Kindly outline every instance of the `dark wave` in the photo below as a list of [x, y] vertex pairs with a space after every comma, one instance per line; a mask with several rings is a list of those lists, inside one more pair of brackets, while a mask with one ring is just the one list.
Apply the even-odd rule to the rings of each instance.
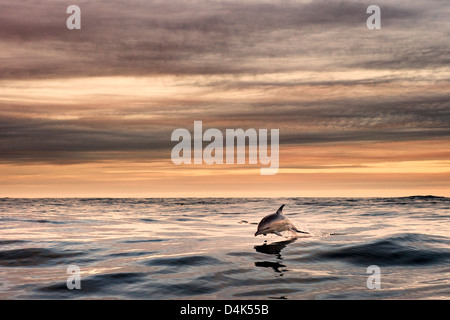
[[170, 284], [158, 286], [156, 290], [158, 294], [163, 295], [171, 295], [176, 294], [180, 296], [193, 296], [197, 295], [210, 294], [218, 291], [221, 289], [217, 285], [213, 285], [208, 282], [197, 280], [178, 284]]
[[27, 241], [21, 240], [0, 240], [0, 245], [7, 245], [19, 243], [23, 243]]
[[118, 257], [135, 257], [149, 255], [157, 253], [157, 251], [142, 251], [135, 252], [137, 251], [133, 251], [129, 252], [118, 252], [107, 255], [106, 257], [113, 257], [111, 258]]
[[120, 243], [127, 243], [131, 244], [136, 243], [144, 243], [159, 242], [168, 241], [168, 239], [135, 239], [133, 240], [128, 240], [120, 241]]
[[206, 265], [217, 264], [221, 263], [221, 261], [216, 259], [209, 256], [204, 256], [198, 255], [196, 256], [188, 256], [169, 258], [158, 258], [147, 261], [146, 264], [152, 266], [162, 266], [177, 267], [200, 266]]
[[[57, 283], [50, 285], [41, 286], [35, 289], [35, 291], [57, 296], [66, 295], [64, 296], [73, 295], [78, 295], [82, 298], [87, 294], [92, 294], [101, 293], [118, 295], [121, 291], [120, 289], [126, 288], [126, 286], [140, 283], [145, 279], [146, 275], [145, 273], [113, 273], [109, 274], [102, 274], [96, 275], [86, 278], [81, 278], [81, 289], [77, 289], [69, 290], [66, 283]], [[118, 290], [114, 290], [111, 288], [115, 286], [120, 288]]]
[[43, 248], [26, 248], [24, 249], [17, 249], [2, 251], [0, 251], [0, 265], [7, 267], [23, 267], [27, 266], [34, 267], [32, 266], [51, 265], [61, 263], [68, 263], [68, 259], [84, 255], [84, 252], [77, 252], [65, 250], [61, 251], [51, 249]]
[[437, 200], [450, 201], [450, 198], [440, 196], [428, 195], [415, 195], [413, 196], [403, 197], [399, 197], [399, 199], [403, 199], [420, 200]]
[[[0, 218], [0, 221], [6, 221], [23, 222], [40, 223], [59, 224], [66, 224], [70, 222], [57, 221], [44, 219], [25, 219], [7, 218]], [[72, 223], [71, 221], [70, 223]]]
[[362, 266], [376, 265], [380, 266], [424, 266], [445, 263], [450, 261], [450, 250], [424, 245], [426, 243], [449, 241], [448, 239], [442, 239], [442, 237], [433, 237], [415, 234], [407, 234], [378, 240], [368, 243], [339, 246], [325, 251], [320, 251], [311, 255], [306, 259], [319, 260], [331, 260], [344, 262]]
[[67, 222], [57, 221], [48, 220], [44, 219], [40, 219], [36, 220], [27, 220], [27, 222], [43, 223], [56, 224], [67, 224]]

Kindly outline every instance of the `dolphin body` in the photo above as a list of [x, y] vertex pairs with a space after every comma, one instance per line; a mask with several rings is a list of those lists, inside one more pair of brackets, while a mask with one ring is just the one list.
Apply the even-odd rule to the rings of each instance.
[[299, 231], [282, 213], [283, 208], [285, 205], [283, 204], [277, 211], [276, 213], [265, 216], [259, 223], [255, 236], [262, 234], [265, 236], [270, 233], [273, 233], [279, 236], [283, 236], [280, 232], [289, 230], [295, 232], [299, 233], [310, 234], [307, 232]]

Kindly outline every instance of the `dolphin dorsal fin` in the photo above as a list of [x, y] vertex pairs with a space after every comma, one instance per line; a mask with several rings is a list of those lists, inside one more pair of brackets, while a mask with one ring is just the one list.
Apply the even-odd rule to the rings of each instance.
[[284, 204], [277, 210], [276, 214], [281, 214], [284, 206], [286, 205]]

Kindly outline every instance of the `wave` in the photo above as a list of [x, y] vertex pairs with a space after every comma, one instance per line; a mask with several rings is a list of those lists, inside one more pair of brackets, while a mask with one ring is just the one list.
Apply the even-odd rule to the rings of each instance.
[[45, 219], [25, 219], [7, 218], [0, 218], [0, 221], [15, 222], [25, 222], [30, 223], [28, 222], [35, 223], [40, 223], [59, 224], [57, 225], [61, 224], [76, 223], [73, 221], [65, 221], [67, 222], [60, 221], [56, 221]]
[[46, 285], [38, 287], [34, 291], [50, 294], [54, 294], [57, 296], [74, 296], [78, 295], [82, 298], [87, 294], [103, 293], [107, 294], [111, 292], [111, 287], [115, 286], [122, 288], [127, 286], [141, 283], [147, 275], [144, 273], [121, 273], [101, 274], [82, 279], [80, 290], [68, 290], [66, 283], [58, 283], [50, 285]]
[[83, 252], [67, 251], [69, 250], [60, 251], [51, 249], [43, 248], [25, 248], [23, 249], [14, 249], [10, 250], [0, 251], [0, 266], [11, 267], [18, 267], [47, 265], [51, 265], [59, 263], [69, 263], [68, 258], [72, 258], [80, 256], [85, 254]]
[[[377, 265], [380, 266], [424, 266], [445, 263], [450, 261], [450, 250], [430, 246], [429, 243], [441, 243], [450, 241], [446, 238], [417, 234], [405, 234], [377, 240], [369, 243], [345, 245], [316, 252], [304, 259], [312, 261], [328, 260], [339, 261], [361, 266]], [[423, 244], [428, 243], [428, 245]]]
[[0, 240], [0, 245], [7, 245], [19, 243], [23, 243], [27, 241], [24, 240]]
[[177, 267], [198, 266], [216, 264], [222, 263], [223, 262], [209, 256], [196, 255], [198, 256], [187, 256], [171, 258], [158, 258], [147, 261], [146, 264], [152, 266], [162, 266]]

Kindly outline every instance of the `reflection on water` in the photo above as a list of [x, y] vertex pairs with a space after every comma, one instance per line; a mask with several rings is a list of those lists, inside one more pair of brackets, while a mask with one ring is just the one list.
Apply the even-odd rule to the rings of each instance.
[[[449, 298], [450, 260], [450, 199], [435, 197], [408, 197], [404, 198], [354, 199], [312, 198], [256, 199], [32, 199], [0, 199], [0, 299], [24, 298], [35, 299], [55, 298], [60, 299], [183, 299], [386, 299]], [[309, 236], [288, 239], [272, 235], [264, 237], [253, 237], [260, 219], [278, 207], [285, 202], [285, 213], [298, 228], [310, 232]], [[379, 265], [382, 275], [382, 289], [374, 291], [366, 288], [368, 265]], [[68, 290], [66, 285], [67, 275], [66, 270], [69, 265], [78, 265], [81, 271], [81, 290]]]
[[282, 273], [282, 271], [288, 271], [286, 270], [282, 270], [281, 272], [279, 268], [283, 267], [287, 267], [286, 266], [282, 264], [277, 262], [265, 261], [256, 261], [254, 266], [268, 268], [272, 268], [275, 272], [280, 273]]
[[264, 243], [263, 245], [258, 245], [254, 247], [257, 252], [274, 255], [279, 259], [282, 259], [281, 254], [281, 250], [285, 248], [288, 244], [295, 242], [298, 238], [292, 238], [287, 240], [275, 242], [268, 244]]
[[[276, 259], [282, 260], [281, 251], [289, 244], [295, 242], [298, 238], [292, 238], [287, 240], [275, 242], [269, 244], [265, 243], [262, 245], [258, 245], [254, 247], [257, 252], [273, 255], [277, 258]], [[278, 262], [266, 261], [256, 261], [254, 266], [268, 268], [272, 268], [276, 273], [280, 273], [281, 277], [283, 272], [288, 271], [285, 269], [280, 270], [280, 268], [287, 266]]]

